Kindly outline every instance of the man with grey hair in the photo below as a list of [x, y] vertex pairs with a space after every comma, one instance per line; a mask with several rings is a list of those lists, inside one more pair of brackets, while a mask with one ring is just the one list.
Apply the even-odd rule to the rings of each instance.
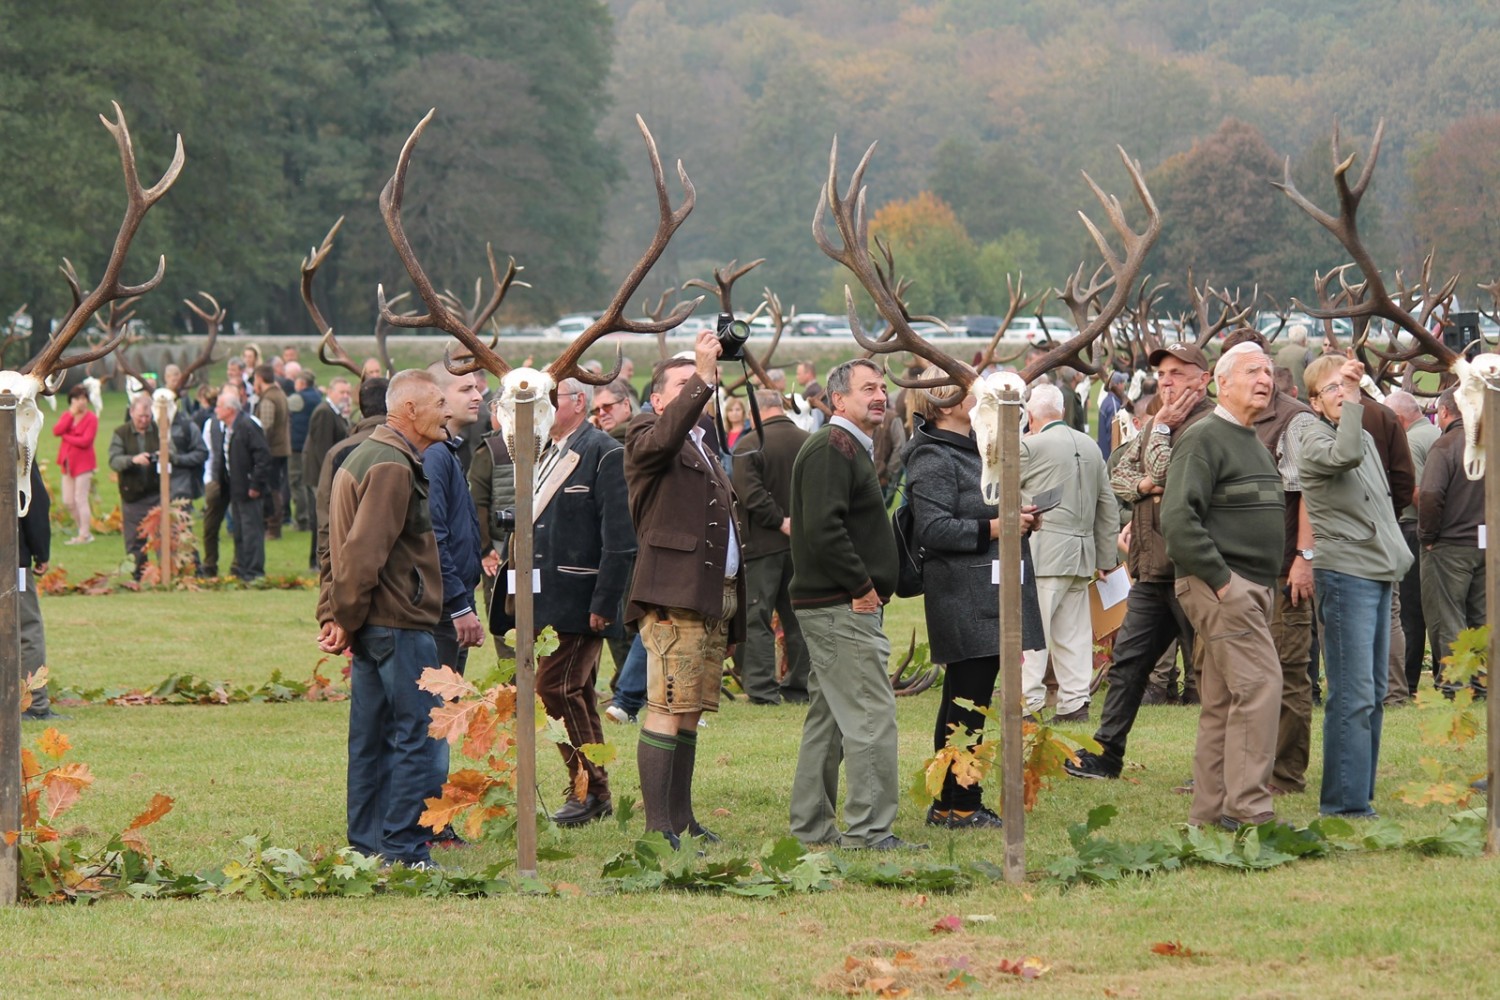
[[1255, 435], [1254, 420], [1270, 403], [1274, 388], [1272, 360], [1253, 342], [1225, 350], [1215, 367], [1219, 402], [1212, 415], [1186, 429], [1174, 446], [1160, 515], [1167, 551], [1177, 570], [1175, 592], [1195, 631], [1197, 647], [1202, 650], [1201, 712], [1193, 766], [1194, 785], [1189, 824], [1218, 824], [1230, 829], [1275, 820], [1269, 783], [1276, 754], [1283, 670], [1270, 629], [1275, 587], [1283, 560], [1284, 502], [1282, 479], [1272, 456]]
[[[1414, 557], [1413, 564], [1399, 586], [1400, 620], [1404, 637], [1403, 649], [1392, 648], [1393, 657], [1400, 656], [1402, 678], [1408, 691], [1415, 696], [1421, 676], [1428, 639], [1427, 627], [1422, 605], [1421, 548], [1418, 538], [1417, 489], [1412, 493], [1411, 503], [1400, 512], [1398, 523], [1408, 547]], [[1429, 452], [1441, 433], [1410, 393], [1399, 390], [1386, 396], [1385, 404], [1394, 412], [1406, 435], [1416, 482], [1420, 484]]]
[[[570, 778], [560, 807], [551, 818], [561, 827], [582, 826], [613, 813], [608, 775], [603, 766], [588, 759], [580, 748], [605, 742], [595, 691], [604, 639], [623, 638], [623, 604], [637, 549], [624, 477], [624, 446], [588, 422], [590, 386], [570, 377], [558, 383], [556, 413], [546, 448], [538, 461], [534, 489], [533, 539], [542, 585], [535, 598], [534, 627], [552, 627], [558, 632], [559, 648], [537, 662], [537, 691], [549, 717], [562, 719], [569, 740], [557, 744]], [[498, 637], [516, 625], [504, 598], [505, 581], [498, 580], [489, 626]]]
[[318, 569], [317, 548], [319, 533], [317, 495], [321, 470], [325, 459], [334, 446], [345, 439], [350, 431], [349, 417], [352, 410], [351, 385], [347, 377], [337, 376], [329, 381], [326, 396], [314, 406], [308, 418], [301, 459], [304, 496], [301, 503], [307, 514], [310, 537], [309, 567]]
[[[747, 612], [747, 636], [735, 654], [742, 686], [752, 704], [774, 705], [786, 701], [806, 703], [810, 656], [792, 605], [790, 588], [793, 572], [790, 548], [791, 523], [790, 519], [792, 471], [798, 452], [809, 437], [784, 413], [782, 397], [774, 389], [756, 389], [756, 401], [761, 417], [760, 428], [747, 428], [735, 444], [732, 478], [746, 514], [747, 530], [744, 544]], [[786, 677], [778, 682], [775, 634], [772, 625], [773, 613], [782, 622], [788, 671]]]
[[[893, 833], [900, 791], [894, 694], [885, 672], [891, 647], [883, 629], [883, 608], [894, 591], [898, 571], [897, 552], [873, 460], [873, 434], [885, 418], [886, 390], [883, 370], [871, 360], [859, 359], [836, 366], [828, 375], [828, 392], [834, 416], [805, 442], [793, 463], [789, 510], [794, 575], [789, 590], [809, 649], [811, 664], [810, 696], [790, 799], [791, 834], [804, 844], [830, 844], [884, 851], [912, 847]], [[848, 829], [840, 836], [836, 806], [840, 760], [848, 773], [844, 816]]]
[[1276, 366], [1287, 369], [1297, 390], [1297, 398], [1306, 401], [1307, 393], [1304, 376], [1305, 369], [1314, 353], [1307, 346], [1308, 330], [1306, 326], [1300, 323], [1294, 323], [1287, 329], [1287, 342], [1277, 353], [1275, 359]]
[[439, 555], [443, 584], [443, 613], [432, 631], [440, 662], [463, 674], [469, 649], [483, 645], [484, 629], [475, 610], [475, 593], [481, 578], [481, 541], [476, 509], [468, 489], [466, 476], [456, 452], [463, 444], [463, 435], [477, 422], [483, 395], [472, 374], [453, 375], [441, 360], [428, 366], [427, 371], [444, 395], [449, 413], [442, 437], [422, 451], [422, 461], [428, 484], [428, 502]]
[[134, 578], [139, 579], [146, 563], [145, 543], [138, 530], [142, 520], [159, 501], [159, 481], [157, 454], [159, 449], [158, 428], [152, 417], [152, 398], [143, 392], [130, 402], [127, 421], [116, 429], [111, 439], [108, 454], [109, 467], [117, 474], [126, 555], [134, 561]]
[[233, 528], [234, 556], [230, 571], [241, 580], [254, 580], [264, 575], [265, 521], [263, 503], [273, 484], [272, 457], [265, 435], [257, 421], [243, 410], [238, 392], [227, 387], [218, 398], [215, 411], [216, 421], [211, 430], [211, 450], [214, 467], [213, 476], [226, 500]]
[[[1043, 626], [1057, 681], [1056, 720], [1062, 722], [1083, 722], [1089, 718], [1089, 688], [1092, 672], [1092, 631], [1087, 592], [1090, 579], [1118, 565], [1119, 508], [1110, 489], [1107, 467], [1094, 440], [1065, 423], [1065, 394], [1073, 391], [1042, 382], [1032, 386], [1026, 403], [1030, 432], [1022, 441], [1020, 455], [1020, 488], [1027, 504], [1046, 491], [1060, 489], [1061, 503], [1045, 514], [1040, 527], [1031, 533], [1030, 545]], [[1045, 703], [1044, 663], [1039, 656], [1023, 660], [1023, 691], [1029, 712], [1039, 712]]]

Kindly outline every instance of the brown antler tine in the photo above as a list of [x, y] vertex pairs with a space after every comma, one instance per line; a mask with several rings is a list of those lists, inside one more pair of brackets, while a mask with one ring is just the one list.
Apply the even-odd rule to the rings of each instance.
[[545, 370], [557, 381], [570, 377], [590, 385], [605, 385], [614, 379], [592, 374], [579, 367], [578, 362], [586, 350], [603, 337], [612, 333], [659, 333], [675, 328], [702, 302], [703, 296], [679, 304], [662, 320], [634, 321], [624, 318], [625, 310], [647, 275], [663, 254], [672, 237], [695, 207], [696, 191], [681, 161], [677, 161], [677, 172], [684, 194], [682, 204], [674, 210], [667, 190], [657, 145], [643, 118], [637, 114], [636, 122], [646, 144], [658, 200], [659, 214], [657, 229], [648, 247], [623, 280], [602, 315], [572, 342]]
[[114, 122], [101, 114], [100, 119], [115, 140], [120, 154], [127, 195], [127, 207], [99, 284], [91, 291], [81, 296], [70, 263], [64, 271], [75, 291], [76, 303], [49, 342], [23, 369], [46, 384], [55, 372], [89, 361], [84, 355], [63, 359], [64, 351], [97, 311], [108, 302], [145, 293], [158, 285], [165, 275], [165, 256], [160, 256], [154, 277], [137, 285], [122, 285], [120, 277], [132, 241], [146, 213], [170, 188], [180, 174], [185, 158], [181, 135], [177, 135], [173, 158], [163, 176], [151, 188], [141, 188], [133, 146], [125, 116], [118, 103], [112, 102], [115, 118]]
[[317, 306], [313, 292], [313, 284], [316, 273], [331, 253], [334, 241], [345, 220], [341, 215], [330, 228], [319, 245], [311, 249], [300, 265], [301, 280], [300, 285], [302, 299], [320, 338], [317, 354], [321, 362], [326, 365], [343, 367], [357, 376], [361, 374], [360, 369], [348, 355], [337, 341], [332, 328]]
[[226, 311], [212, 295], [200, 290], [198, 294], [209, 303], [211, 310], [205, 310], [188, 298], [183, 301], [191, 311], [202, 319], [206, 323], [207, 334], [204, 345], [199, 355], [182, 370], [182, 386], [187, 386], [191, 377], [200, 369], [219, 360], [213, 358], [212, 354]]

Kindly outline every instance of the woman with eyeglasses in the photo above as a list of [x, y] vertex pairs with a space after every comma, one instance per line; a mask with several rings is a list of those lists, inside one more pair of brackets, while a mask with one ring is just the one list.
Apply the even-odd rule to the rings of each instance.
[[1360, 382], [1365, 372], [1361, 361], [1324, 354], [1306, 367], [1304, 375], [1311, 405], [1321, 419], [1303, 437], [1298, 463], [1305, 504], [1314, 537], [1313, 567], [1316, 608], [1321, 625], [1327, 685], [1324, 707], [1324, 756], [1319, 808], [1322, 814], [1371, 818], [1387, 684], [1392, 590], [1413, 561], [1396, 520], [1385, 468], [1373, 438], [1362, 427], [1363, 409]]

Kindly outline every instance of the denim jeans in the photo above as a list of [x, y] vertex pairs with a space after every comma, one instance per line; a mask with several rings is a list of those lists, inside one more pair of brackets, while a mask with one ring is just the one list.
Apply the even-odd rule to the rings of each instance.
[[1390, 606], [1393, 582], [1366, 579], [1330, 570], [1314, 569], [1316, 607], [1322, 624], [1326, 680], [1324, 715], [1324, 763], [1319, 807], [1322, 814], [1371, 815], [1383, 720], [1383, 702], [1388, 686], [1388, 658], [1390, 642]]
[[628, 654], [621, 668], [612, 703], [634, 718], [646, 701], [646, 677], [647, 655], [639, 634], [636, 634], [631, 641]]
[[427, 735], [431, 709], [442, 701], [416, 687], [422, 670], [439, 663], [431, 633], [420, 630], [367, 625], [354, 634], [347, 781], [347, 817], [349, 845], [365, 854], [383, 854], [388, 861], [410, 863], [430, 860], [427, 844], [434, 832], [418, 823], [426, 797], [438, 797], [447, 775], [448, 745]]

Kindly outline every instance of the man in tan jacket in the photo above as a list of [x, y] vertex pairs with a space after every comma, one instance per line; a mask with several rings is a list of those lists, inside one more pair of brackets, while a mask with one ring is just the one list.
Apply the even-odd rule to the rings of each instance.
[[428, 736], [430, 713], [440, 700], [416, 687], [422, 671], [439, 663], [431, 631], [441, 612], [443, 591], [438, 551], [428, 507], [421, 451], [446, 437], [448, 402], [431, 373], [405, 370], [392, 379], [387, 394], [387, 421], [349, 454], [334, 476], [329, 516], [331, 581], [318, 640], [322, 650], [334, 654], [353, 647], [348, 755], [347, 816], [349, 844], [360, 852], [411, 865], [428, 863], [431, 832], [419, 824], [425, 798], [440, 796], [447, 769], [446, 746]]
[[290, 412], [287, 396], [277, 381], [273, 365], [264, 364], [256, 367], [253, 374], [254, 391], [257, 398], [255, 416], [265, 434], [272, 458], [272, 480], [269, 493], [264, 497], [266, 524], [266, 534], [269, 539], [279, 539], [287, 507], [285, 493], [288, 481], [288, 463], [291, 452]]

